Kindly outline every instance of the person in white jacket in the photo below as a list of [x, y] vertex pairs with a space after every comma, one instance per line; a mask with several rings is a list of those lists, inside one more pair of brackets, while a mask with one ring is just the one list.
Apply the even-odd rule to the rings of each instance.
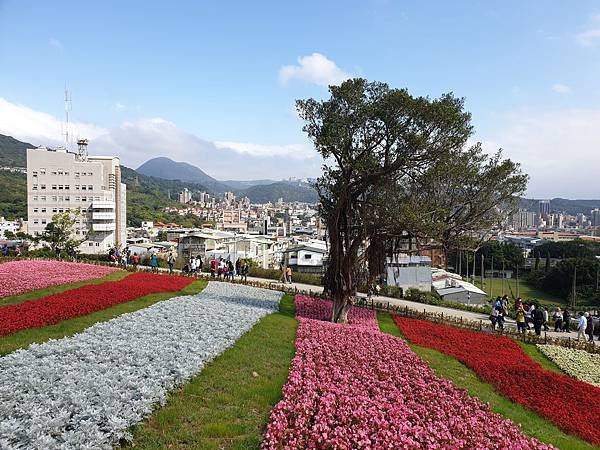
[[585, 333], [587, 326], [587, 316], [589, 316], [588, 312], [584, 313], [586, 314], [581, 314], [579, 319], [578, 326], [577, 340], [579, 340], [581, 335], [583, 338], [585, 342], [586, 337]]

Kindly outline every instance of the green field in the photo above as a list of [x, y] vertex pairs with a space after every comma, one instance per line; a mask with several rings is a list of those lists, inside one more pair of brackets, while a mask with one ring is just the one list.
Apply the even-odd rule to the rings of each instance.
[[[524, 433], [536, 438], [545, 443], [551, 444], [561, 449], [592, 449], [596, 447], [574, 436], [564, 433], [550, 422], [528, 409], [509, 400], [497, 392], [492, 385], [481, 381], [475, 373], [456, 359], [435, 350], [417, 346], [409, 343], [410, 348], [432, 367], [437, 375], [451, 381], [458, 387], [466, 390], [470, 396], [478, 397], [481, 401], [489, 403], [492, 410], [520, 425]], [[389, 313], [378, 313], [377, 317], [381, 331], [399, 337], [403, 337]], [[536, 360], [543, 363], [544, 368], [551, 370], [560, 370], [533, 346], [530, 345], [524, 350]]]
[[[525, 301], [532, 299], [538, 299], [542, 304], [563, 305], [566, 300], [551, 294], [541, 291], [521, 280], [517, 283], [516, 279], [488, 278], [484, 280], [484, 284], [482, 289], [492, 297], [500, 296], [507, 294], [512, 298], [519, 296]], [[476, 277], [475, 285], [481, 288], [481, 279]]]
[[285, 295], [281, 300], [279, 312], [268, 315], [261, 320], [231, 347], [209, 364], [194, 378], [181, 389], [171, 394], [165, 406], [158, 409], [146, 420], [133, 428], [133, 442], [125, 447], [140, 449], [258, 449], [272, 408], [281, 397], [283, 386], [287, 379], [290, 364], [294, 354], [294, 345], [297, 323], [295, 319], [294, 303], [292, 295]]

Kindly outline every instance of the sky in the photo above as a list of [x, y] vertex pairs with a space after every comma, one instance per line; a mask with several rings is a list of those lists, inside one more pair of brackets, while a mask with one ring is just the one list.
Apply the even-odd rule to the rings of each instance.
[[412, 94], [436, 97], [448, 92], [465, 98], [476, 130], [473, 141], [481, 141], [489, 153], [502, 147], [505, 156], [521, 163], [530, 180], [527, 193], [529, 197], [600, 198], [600, 4], [596, 1], [397, 1], [391, 0], [282, 2], [278, 1], [104, 1], [100, 2], [0, 0], [0, 132], [37, 145], [55, 146], [63, 143], [64, 91], [66, 84], [71, 96], [71, 136], [90, 139], [90, 154], [116, 154], [124, 165], [135, 168], [151, 157], [164, 156], [194, 164], [218, 179], [274, 179], [319, 176], [322, 162], [302, 131], [302, 123], [294, 111], [295, 99], [328, 97], [328, 85], [359, 76], [409, 90]]

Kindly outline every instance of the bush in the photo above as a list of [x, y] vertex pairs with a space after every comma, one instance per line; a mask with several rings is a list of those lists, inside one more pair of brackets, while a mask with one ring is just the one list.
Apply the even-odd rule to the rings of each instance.
[[[281, 276], [281, 271], [277, 269], [264, 269], [260, 267], [256, 266], [250, 266], [248, 275], [253, 277], [270, 279], [275, 280], [279, 280]], [[292, 272], [292, 278], [293, 282], [313, 285], [318, 286], [322, 286], [321, 280], [321, 276], [313, 274], [302, 273], [298, 272]]]

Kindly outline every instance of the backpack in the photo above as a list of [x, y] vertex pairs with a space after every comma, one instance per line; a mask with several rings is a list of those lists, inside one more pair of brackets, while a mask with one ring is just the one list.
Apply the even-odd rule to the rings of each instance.
[[541, 308], [537, 308], [534, 312], [534, 320], [538, 322], [544, 322], [544, 316], [543, 311]]

